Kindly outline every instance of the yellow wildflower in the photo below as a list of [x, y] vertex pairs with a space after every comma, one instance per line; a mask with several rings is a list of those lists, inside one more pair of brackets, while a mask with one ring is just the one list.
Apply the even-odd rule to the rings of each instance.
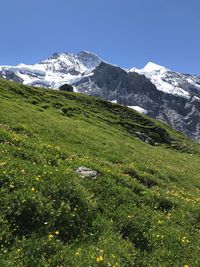
[[59, 235], [59, 231], [55, 231], [55, 235]]
[[49, 234], [48, 237], [49, 241], [50, 240], [53, 238], [53, 234]]
[[184, 244], [191, 242], [184, 236], [183, 238], [182, 236], [181, 242]]
[[32, 192], [35, 192], [35, 188], [33, 186], [31, 189]]
[[75, 254], [76, 256], [80, 256], [80, 252], [78, 250]]
[[104, 261], [103, 256], [99, 256], [96, 258], [96, 262], [99, 263], [100, 263]]
[[11, 182], [10, 187], [10, 188], [14, 188], [15, 187], [13, 182]]
[[36, 177], [35, 178], [36, 181], [40, 181], [40, 177], [38, 176]]

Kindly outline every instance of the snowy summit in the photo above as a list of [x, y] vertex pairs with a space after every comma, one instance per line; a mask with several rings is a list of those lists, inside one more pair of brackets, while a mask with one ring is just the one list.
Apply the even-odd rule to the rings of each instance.
[[140, 69], [133, 68], [128, 71], [131, 72], [136, 72], [142, 75], [144, 75], [155, 85], [157, 89], [166, 93], [179, 96], [186, 98], [190, 98], [190, 94], [185, 90], [182, 87], [182, 82], [184, 78], [184, 74], [175, 73], [171, 71], [171, 70], [160, 65], [156, 64], [152, 62], [150, 62], [146, 64], [144, 68]]
[[57, 88], [66, 83], [71, 84], [81, 79], [85, 76], [89, 75], [93, 70], [95, 68], [100, 64], [102, 60], [98, 58], [98, 56], [92, 53], [86, 51], [82, 51], [77, 54], [67, 53], [55, 53], [50, 57], [38, 63], [32, 65], [20, 64], [16, 66], [1, 66], [0, 69], [4, 78], [6, 78], [6, 72], [11, 72], [24, 82], [23, 84], [34, 86], [38, 86], [50, 88]]

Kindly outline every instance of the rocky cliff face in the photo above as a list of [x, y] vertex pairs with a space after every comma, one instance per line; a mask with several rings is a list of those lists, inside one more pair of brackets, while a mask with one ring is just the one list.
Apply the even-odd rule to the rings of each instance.
[[121, 104], [145, 113], [154, 118], [164, 121], [176, 129], [197, 140], [200, 141], [200, 77], [187, 74], [176, 73], [166, 68], [150, 62], [142, 69], [138, 69], [134, 68], [127, 71], [119, 67], [104, 62], [96, 55], [89, 52], [83, 51], [77, 54], [63, 53], [54, 53], [51, 57], [33, 65], [28, 65], [22, 64], [15, 66], [0, 66], [0, 77], [33, 86], [38, 86], [57, 89], [64, 84], [72, 84], [75, 91], [90, 95], [97, 96], [107, 100]]
[[199, 92], [195, 90], [193, 91], [191, 86], [187, 91], [189, 95], [186, 97], [182, 95], [173, 93], [168, 93], [157, 89], [157, 87], [145, 76], [132, 71], [128, 72], [118, 67], [102, 62], [94, 71], [92, 75], [81, 80], [74, 84], [78, 91], [91, 95], [97, 96], [124, 105], [132, 107], [139, 107], [146, 111], [147, 114], [152, 117], [164, 121], [176, 129], [195, 139], [200, 141], [200, 98], [198, 98]]

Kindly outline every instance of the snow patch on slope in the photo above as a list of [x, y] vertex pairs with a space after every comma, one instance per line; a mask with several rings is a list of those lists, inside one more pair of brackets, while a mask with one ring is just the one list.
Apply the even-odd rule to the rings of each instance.
[[138, 112], [141, 113], [147, 114], [148, 113], [147, 110], [141, 107], [137, 106], [126, 106], [129, 108], [133, 109]]
[[199, 84], [195, 81], [195, 77], [194, 79], [190, 78], [187, 78], [187, 81], [192, 85], [197, 88], [199, 88], [200, 91], [200, 84]]
[[[149, 112], [147, 110], [139, 106], [127, 106], [127, 107], [136, 111], [139, 113], [147, 114]], [[117, 100], [110, 100], [108, 101], [114, 104], [118, 104]]]

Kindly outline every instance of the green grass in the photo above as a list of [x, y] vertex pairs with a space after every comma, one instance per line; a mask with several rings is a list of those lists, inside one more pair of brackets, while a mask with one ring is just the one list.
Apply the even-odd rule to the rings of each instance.
[[[200, 243], [199, 239], [200, 229], [200, 210], [199, 206], [200, 194], [200, 146], [164, 124], [141, 115], [127, 108], [91, 97], [78, 94], [31, 88], [0, 79], [0, 248], [0, 267], [23, 266], [82, 267], [97, 266], [101, 267], [164, 266], [200, 266]], [[74, 170], [80, 166], [89, 167], [99, 172], [97, 179], [83, 179]], [[141, 141], [138, 137], [138, 132], [150, 137], [153, 145]]]

